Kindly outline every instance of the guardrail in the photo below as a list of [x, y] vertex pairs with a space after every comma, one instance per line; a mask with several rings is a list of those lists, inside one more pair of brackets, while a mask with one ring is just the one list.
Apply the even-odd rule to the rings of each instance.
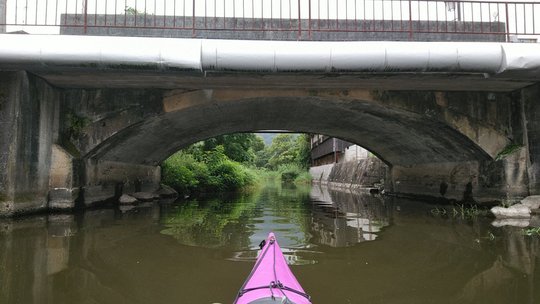
[[540, 14], [540, 3], [529, 2], [475, 1], [389, 0], [0, 0], [0, 30], [3, 26], [9, 30], [24, 30], [28, 32], [53, 32], [60, 33], [60, 28], [77, 28], [83, 34], [87, 34], [90, 29], [108, 28], [117, 29], [140, 29], [178, 30], [191, 31], [191, 37], [198, 37], [202, 32], [215, 31], [267, 31], [296, 33], [298, 39], [314, 39], [314, 33], [336, 32], [343, 33], [402, 33], [412, 40], [417, 33], [492, 35], [500, 36], [505, 40], [510, 40], [510, 35], [540, 35], [540, 23], [535, 20]]

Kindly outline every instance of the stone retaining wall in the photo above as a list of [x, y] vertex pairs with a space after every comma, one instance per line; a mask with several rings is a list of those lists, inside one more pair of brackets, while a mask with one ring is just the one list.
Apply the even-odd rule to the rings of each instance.
[[334, 164], [319, 166], [310, 168], [310, 173], [312, 176], [314, 184], [315, 183], [326, 185], [332, 188], [353, 189], [362, 190], [360, 189], [379, 188], [383, 188], [385, 182], [387, 169], [388, 167], [380, 160], [374, 157], [370, 157], [363, 159], [355, 160]]

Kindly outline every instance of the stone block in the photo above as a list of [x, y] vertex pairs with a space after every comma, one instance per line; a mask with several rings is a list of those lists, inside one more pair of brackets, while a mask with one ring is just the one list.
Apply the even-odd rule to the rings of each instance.
[[147, 202], [159, 199], [159, 195], [155, 194], [156, 193], [144, 192], [134, 192], [136, 193], [132, 193], [131, 196], [143, 202]]
[[526, 206], [530, 209], [539, 209], [540, 207], [540, 195], [536, 195], [532, 196], [529, 196], [521, 200], [521, 204], [525, 205]]
[[161, 183], [161, 188], [155, 193], [161, 198], [173, 198], [178, 197], [178, 192], [176, 191], [172, 188], [166, 185], [162, 184]]
[[530, 209], [526, 206], [521, 204], [517, 204], [507, 208], [501, 207], [492, 207], [491, 212], [498, 218], [507, 218], [518, 219], [523, 218], [527, 219], [530, 218], [531, 214], [531, 209]]
[[48, 206], [50, 209], [67, 210], [75, 208], [75, 201], [79, 194], [79, 188], [54, 188], [49, 191]]
[[122, 205], [132, 205], [138, 203], [139, 201], [138, 199], [132, 196], [127, 194], [122, 194], [119, 199], [119, 203]]

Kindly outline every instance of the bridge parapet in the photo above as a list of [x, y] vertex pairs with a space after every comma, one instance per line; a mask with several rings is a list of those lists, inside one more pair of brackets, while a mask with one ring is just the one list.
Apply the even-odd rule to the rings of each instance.
[[[507, 35], [504, 31], [506, 25], [501, 22], [481, 22], [471, 21], [455, 23], [454, 22], [417, 20], [411, 22], [412, 31], [397, 28], [401, 21], [383, 20], [371, 20], [362, 26], [351, 27], [348, 20], [317, 20], [318, 28], [309, 29], [310, 20], [304, 19], [294, 21], [265, 18], [259, 19], [223, 18], [212, 18], [210, 23], [206, 17], [188, 17], [186, 23], [193, 24], [191, 28], [182, 27], [176, 28], [174, 16], [159, 16], [157, 22], [162, 27], [130, 27], [116, 26], [107, 21], [115, 19], [113, 15], [89, 15], [90, 24], [86, 27], [72, 26], [80, 22], [80, 16], [72, 15], [62, 16], [63, 23], [59, 30], [61, 35], [123, 36], [136, 37], [196, 38], [201, 39], [267, 40], [292, 41], [302, 40], [323, 41], [452, 41], [503, 42], [507, 41]], [[148, 16], [138, 16], [128, 15], [126, 19], [126, 24], [152, 24], [156, 17]], [[444, 31], [436, 31], [435, 28], [446, 28]]]
[[222, 1], [208, 0], [199, 1], [179, 0], [137, 0], [129, 2], [111, 1], [103, 3], [98, 0], [80, 0], [76, 1], [62, 0], [46, 2], [19, 0], [8, 0], [5, 12], [7, 18], [0, 25], [8, 25], [9, 29], [54, 33], [100, 34], [125, 35], [143, 35], [169, 37], [191, 37], [208, 38], [218, 35], [222, 38], [261, 39], [309, 40], [330, 39], [356, 40], [360, 39], [373, 40], [379, 39], [388, 40], [470, 40], [511, 41], [510, 35], [539, 35], [540, 23], [534, 21], [535, 16], [540, 16], [540, 4], [533, 2], [468, 0], [452, 1], [414, 0], [274, 0], [250, 1], [226, 0]]

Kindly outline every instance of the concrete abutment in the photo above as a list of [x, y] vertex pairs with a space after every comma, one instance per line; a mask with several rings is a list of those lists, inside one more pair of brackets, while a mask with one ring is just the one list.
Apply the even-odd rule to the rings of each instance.
[[[75, 114], [66, 98], [70, 96], [69, 92], [53, 87], [39, 78], [21, 71], [0, 72], [0, 216], [8, 216], [53, 210], [70, 210], [80, 206], [90, 206], [118, 195], [117, 191], [154, 191], [159, 187], [160, 173], [160, 166], [146, 166], [138, 164], [102, 162], [85, 159], [81, 152], [91, 146], [92, 142], [80, 146], [78, 140], [84, 134], [89, 134], [87, 122]], [[121, 111], [119, 121], [123, 122], [134, 118]], [[130, 124], [116, 122], [116, 126], [125, 127]], [[107, 132], [101, 131], [101, 137], [111, 136]]]
[[526, 165], [528, 173], [528, 183], [530, 195], [536, 195], [540, 194], [540, 84], [536, 84], [522, 90], [522, 115], [523, 131], [522, 140], [526, 156]]

